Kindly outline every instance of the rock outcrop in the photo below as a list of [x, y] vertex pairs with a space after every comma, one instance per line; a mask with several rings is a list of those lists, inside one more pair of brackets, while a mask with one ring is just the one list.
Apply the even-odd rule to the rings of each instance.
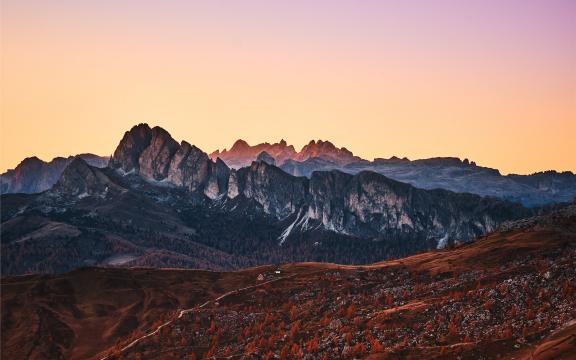
[[181, 146], [173, 139], [167, 131], [159, 127], [154, 127], [151, 131], [151, 139], [149, 145], [143, 150], [138, 159], [140, 175], [146, 178], [153, 179], [159, 181], [163, 180], [167, 177], [172, 159]]
[[229, 173], [229, 168], [220, 160], [213, 161], [209, 159], [208, 155], [196, 147], [184, 141], [180, 145], [172, 138], [168, 132], [159, 127], [150, 128], [147, 124], [139, 124], [126, 133], [120, 142], [110, 162], [110, 166], [124, 174], [134, 173], [149, 181], [166, 183], [172, 185], [185, 188], [191, 191], [202, 191], [209, 197], [213, 199], [227, 192]]
[[116, 194], [125, 191], [121, 186], [115, 183], [99, 169], [88, 165], [82, 158], [75, 158], [66, 168], [58, 181], [51, 190], [51, 195], [55, 194], [62, 197], [74, 197], [81, 198], [89, 196], [106, 196], [110, 194]]
[[273, 157], [265, 151], [263, 151], [257, 156], [256, 161], [260, 161], [265, 162], [271, 165], [276, 165], [276, 161], [275, 161], [274, 157]]
[[195, 146], [191, 145], [187, 142], [183, 141], [171, 160], [167, 177], [168, 181], [178, 186], [184, 187], [191, 191], [203, 190], [209, 179], [211, 170], [211, 161], [206, 153], [203, 152]]
[[109, 167], [119, 169], [125, 173], [133, 172], [138, 173], [140, 168], [139, 159], [142, 153], [150, 144], [152, 137], [152, 132], [148, 124], [139, 124], [131, 129], [130, 131], [127, 131], [117, 147], [110, 161]]
[[307, 198], [308, 190], [308, 179], [301, 177], [295, 177], [288, 174], [276, 167], [261, 161], [259, 162], [253, 162], [250, 167], [239, 169], [236, 173], [235, 186], [238, 193], [243, 195], [247, 198], [252, 199], [259, 203], [263, 207], [265, 212], [273, 215], [279, 218], [283, 218], [297, 211], [304, 205]]
[[531, 213], [521, 206], [498, 200], [485, 198], [470, 194], [459, 194], [441, 190], [432, 191], [422, 190], [406, 184], [395, 181], [373, 172], [364, 172], [354, 175], [347, 174], [337, 171], [313, 173], [310, 183], [311, 202], [308, 213], [310, 218], [320, 220], [325, 227], [339, 232], [377, 238], [383, 234], [396, 233], [424, 233], [431, 237], [457, 239], [470, 239], [493, 230], [500, 223], [510, 217], [519, 216], [526, 216]]

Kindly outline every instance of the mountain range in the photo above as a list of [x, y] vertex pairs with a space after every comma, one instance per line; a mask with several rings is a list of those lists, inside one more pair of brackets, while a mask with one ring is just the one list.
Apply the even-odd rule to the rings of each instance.
[[496, 198], [439, 189], [427, 190], [394, 180], [375, 172], [365, 170], [352, 174], [336, 170], [313, 172], [310, 177], [295, 176], [263, 160], [253, 161], [249, 166], [236, 169], [229, 167], [220, 157], [213, 160], [202, 150], [184, 141], [178, 143], [162, 128], [140, 124], [125, 132], [106, 168], [93, 167], [79, 156], [69, 163], [54, 186], [39, 194], [2, 194], [2, 253], [6, 256], [1, 268], [4, 274], [68, 271], [84, 265], [178, 267], [230, 269], [265, 263], [304, 261], [327, 261], [343, 263], [368, 263], [470, 240], [494, 230], [503, 222], [533, 215], [534, 211], [516, 203]]
[[[388, 159], [378, 158], [371, 161], [360, 158], [344, 147], [340, 148], [328, 141], [312, 140], [299, 151], [282, 139], [279, 143], [263, 143], [252, 146], [243, 140], [237, 140], [229, 150], [215, 151], [207, 156], [216, 163], [218, 159], [232, 169], [238, 169], [249, 166], [255, 161], [262, 161], [280, 168], [288, 174], [311, 178], [314, 171], [326, 171], [337, 170], [351, 174], [367, 171], [379, 173], [391, 179], [410, 184], [421, 189], [442, 189], [458, 192], [464, 192], [518, 202], [527, 207], [537, 207], [557, 203], [572, 201], [576, 196], [576, 175], [571, 172], [544, 171], [528, 175], [503, 175], [496, 169], [479, 166], [474, 162], [453, 157], [442, 157], [416, 160], [394, 157]], [[47, 190], [55, 184], [66, 166], [75, 157], [57, 158], [48, 163], [34, 157], [25, 159], [14, 169], [0, 175], [1, 193], [37, 193]], [[76, 155], [93, 166], [106, 167], [109, 158], [90, 154]], [[181, 145], [173, 141], [168, 145], [172, 150]], [[202, 150], [187, 144], [192, 151], [204, 154]]]
[[247, 167], [251, 162], [260, 158], [279, 167], [291, 175], [311, 177], [314, 172], [336, 170], [352, 174], [367, 171], [377, 172], [389, 178], [410, 184], [423, 189], [444, 189], [456, 192], [466, 192], [486, 196], [492, 196], [517, 202], [529, 207], [535, 207], [555, 203], [572, 201], [576, 196], [576, 175], [571, 172], [544, 171], [528, 175], [503, 175], [496, 169], [479, 166], [474, 162], [467, 159], [462, 160], [455, 157], [443, 157], [415, 160], [393, 156], [389, 159], [379, 158], [369, 161], [356, 156], [346, 148], [339, 148], [330, 142], [321, 140], [311, 141], [298, 152], [283, 140], [278, 143], [263, 143], [251, 146], [241, 139], [234, 143], [230, 150], [216, 151], [209, 155], [214, 160], [219, 158], [232, 168]]
[[37, 157], [30, 157], [23, 160], [15, 169], [9, 170], [0, 175], [0, 194], [11, 193], [38, 193], [46, 190], [52, 187], [57, 181], [66, 167], [76, 158], [81, 158], [92, 166], [101, 168], [107, 166], [108, 162], [108, 157], [103, 157], [92, 154], [80, 154], [75, 156], [63, 157], [57, 157], [48, 162], [43, 161]]

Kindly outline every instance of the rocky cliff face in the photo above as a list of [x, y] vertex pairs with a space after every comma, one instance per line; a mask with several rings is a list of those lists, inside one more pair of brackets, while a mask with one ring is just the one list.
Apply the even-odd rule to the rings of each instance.
[[140, 124], [125, 133], [123, 137], [110, 160], [109, 166], [120, 170], [126, 173], [133, 172], [138, 173], [140, 168], [139, 159], [142, 153], [150, 144], [152, 136], [152, 132], [150, 128], [147, 124]]
[[25, 158], [15, 169], [9, 170], [0, 176], [1, 193], [38, 193], [49, 189], [57, 182], [65, 168], [75, 159], [80, 158], [95, 167], [101, 168], [107, 166], [108, 162], [108, 157], [102, 157], [91, 154], [82, 154], [66, 158], [62, 157], [58, 157], [49, 162], [45, 162], [36, 157]]
[[[316, 220], [324, 229], [355, 236], [377, 238], [401, 234], [428, 234], [425, 236], [468, 239], [489, 231], [502, 221], [526, 212], [522, 207], [494, 199], [484, 199], [478, 196], [421, 190], [410, 185], [398, 182], [376, 173], [366, 171], [353, 175], [338, 171], [314, 172], [310, 178], [293, 176], [268, 162], [272, 156], [266, 152], [260, 154], [260, 160], [238, 170], [230, 169], [219, 157], [213, 162], [205, 152], [186, 142], [179, 144], [162, 128], [151, 129], [146, 125], [138, 125], [126, 134], [120, 143], [111, 161], [111, 167], [118, 169], [123, 173], [134, 172], [153, 183], [160, 182], [202, 193], [212, 199], [223, 198], [233, 199], [240, 196], [259, 204], [265, 213], [279, 220], [295, 215], [295, 224], [290, 229], [295, 230], [296, 221], [300, 226]], [[334, 161], [351, 161], [356, 158], [345, 149], [337, 149], [332, 143], [319, 141], [310, 143], [301, 153], [303, 157], [311, 156], [308, 161], [322, 161], [334, 164], [317, 156], [323, 154]], [[248, 144], [237, 142], [233, 148], [236, 153], [252, 151]]]
[[173, 139], [167, 131], [159, 127], [155, 127], [149, 131], [151, 132], [150, 142], [147, 147], [143, 150], [138, 159], [140, 176], [159, 181], [166, 179], [170, 168], [171, 162], [175, 154], [180, 148], [179, 144]]
[[458, 194], [445, 191], [428, 191], [415, 188], [409, 185], [392, 180], [374, 172], [363, 172], [353, 175], [332, 171], [330, 172], [315, 172], [310, 181], [311, 204], [308, 213], [310, 218], [320, 220], [326, 228], [345, 233], [378, 238], [385, 234], [419, 233], [431, 237], [450, 239], [470, 239], [493, 230], [500, 223], [511, 216], [526, 216], [530, 212], [520, 206], [495, 199], [487, 199], [469, 194]]
[[201, 191], [211, 198], [216, 198], [227, 191], [229, 174], [229, 168], [220, 160], [212, 161], [204, 152], [184, 141], [180, 145], [172, 138], [168, 132], [159, 127], [150, 128], [147, 124], [139, 124], [126, 133], [120, 142], [110, 162], [110, 167], [119, 170], [122, 174], [134, 173], [150, 181], [161, 182], [185, 188], [191, 191]]
[[173, 184], [184, 187], [192, 191], [202, 190], [210, 177], [211, 169], [211, 162], [207, 155], [195, 146], [183, 141], [177, 151], [171, 159], [167, 179]]
[[119, 185], [114, 182], [98, 168], [90, 166], [81, 158], [76, 158], [65, 169], [57, 183], [52, 187], [50, 195], [56, 195], [64, 198], [69, 197], [83, 198], [90, 196], [99, 196], [104, 197], [126, 191]]
[[263, 206], [265, 212], [273, 215], [279, 218], [283, 218], [299, 210], [305, 203], [307, 199], [308, 189], [308, 179], [291, 176], [275, 166], [262, 162], [253, 162], [250, 167], [243, 168], [237, 171], [235, 177], [237, 192], [250, 199], [254, 200]]
[[274, 157], [273, 157], [265, 151], [263, 151], [257, 156], [256, 161], [260, 161], [265, 162], [271, 165], [276, 165], [276, 162]]

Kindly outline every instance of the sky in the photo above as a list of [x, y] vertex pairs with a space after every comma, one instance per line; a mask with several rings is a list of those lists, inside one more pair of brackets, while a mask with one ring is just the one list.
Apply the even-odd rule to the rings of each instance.
[[406, 0], [322, 1], [216, 0], [204, 1], [178, 0], [151, 1], [143, 0], [1, 0], [1, 118], [0, 171], [15, 167], [23, 158], [35, 155], [44, 160], [85, 152], [110, 155], [127, 129], [140, 122], [163, 126], [177, 140], [186, 140], [207, 152], [228, 147], [239, 137], [252, 144], [285, 140], [299, 148], [312, 139], [329, 140], [365, 158], [398, 156], [412, 159], [445, 156], [466, 158], [507, 173], [529, 173], [548, 169], [576, 171], [576, 0]]

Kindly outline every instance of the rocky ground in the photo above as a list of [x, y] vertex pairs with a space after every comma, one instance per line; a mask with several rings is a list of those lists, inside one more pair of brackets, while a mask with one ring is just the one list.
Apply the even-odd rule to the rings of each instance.
[[365, 266], [349, 266], [321, 263], [301, 263], [263, 266], [234, 272], [216, 272], [191, 270], [125, 269], [90, 268], [60, 275], [21, 276], [2, 279], [2, 359], [357, 359], [573, 359], [576, 352], [576, 219], [573, 205], [534, 219], [459, 246]]
[[[576, 273], [576, 251], [572, 249], [546, 258], [525, 257], [486, 271], [473, 270], [433, 276], [427, 273], [411, 272], [409, 267], [397, 266], [373, 268], [329, 269], [267, 284], [256, 290], [231, 296], [200, 310], [186, 314], [158, 334], [123, 352], [122, 356], [130, 359], [145, 358], [250, 358], [279, 359], [390, 358], [496, 358], [531, 350], [554, 331], [570, 324], [576, 317], [576, 300], [574, 292]], [[266, 280], [273, 279], [277, 274], [263, 274]]]

